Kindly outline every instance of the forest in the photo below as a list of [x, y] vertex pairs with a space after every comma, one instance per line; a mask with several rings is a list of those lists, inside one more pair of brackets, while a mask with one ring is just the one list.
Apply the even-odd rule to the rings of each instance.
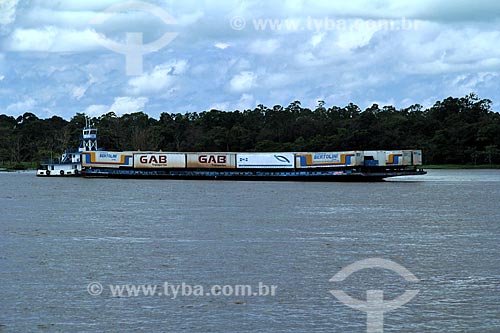
[[[344, 107], [333, 106], [328, 107], [320, 100], [314, 110], [302, 107], [298, 100], [285, 107], [277, 104], [271, 108], [259, 104], [254, 110], [232, 111], [213, 110], [200, 112], [175, 113], [163, 112], [157, 120], [142, 112], [118, 116], [112, 112], [91, 119], [98, 129], [99, 146], [106, 150], [151, 150], [196, 152], [201, 151], [228, 151], [239, 152], [262, 151], [330, 151], [423, 149], [424, 164], [500, 165], [500, 114], [491, 110], [492, 102], [487, 99], [480, 99], [475, 93], [459, 98], [449, 97], [426, 109], [417, 104], [401, 109], [375, 104], [364, 110], [352, 103]], [[0, 114], [0, 166], [12, 166], [35, 165], [39, 162], [57, 157], [67, 148], [78, 148], [82, 129], [85, 124], [85, 115], [79, 112], [68, 121], [58, 116], [40, 120], [34, 113], [26, 113], [16, 118]]]

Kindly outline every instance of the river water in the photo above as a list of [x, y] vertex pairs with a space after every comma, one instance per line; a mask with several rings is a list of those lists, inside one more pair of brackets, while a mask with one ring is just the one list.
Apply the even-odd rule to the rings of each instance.
[[[396, 298], [407, 290], [419, 290], [418, 294], [405, 305], [383, 314], [384, 332], [500, 332], [500, 171], [462, 170], [432, 170], [425, 176], [402, 178], [380, 183], [223, 182], [207, 181], [137, 180], [36, 178], [33, 173], [0, 173], [0, 332], [366, 332], [367, 317], [365, 312], [348, 307], [331, 294], [330, 290], [342, 290], [363, 302], [369, 290], [382, 290], [386, 301]], [[368, 268], [356, 272], [339, 282], [328, 281], [347, 265], [369, 258], [387, 259], [404, 267], [419, 280], [409, 281], [390, 269]], [[112, 294], [115, 286], [166, 285], [185, 290], [176, 294], [156, 291], [156, 295]], [[261, 293], [248, 295], [230, 294], [236, 285], [248, 285]], [[203, 295], [188, 293], [194, 287], [203, 288]], [[272, 286], [276, 287], [274, 296], [269, 293]]]

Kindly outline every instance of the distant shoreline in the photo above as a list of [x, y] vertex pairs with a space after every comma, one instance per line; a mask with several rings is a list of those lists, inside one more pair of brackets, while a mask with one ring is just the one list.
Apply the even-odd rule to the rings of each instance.
[[5, 168], [1, 167], [0, 169], [0, 173], [7, 173], [22, 172], [35, 171], [38, 169], [29, 168], [23, 169], [19, 169]]
[[481, 170], [485, 169], [489, 170], [496, 169], [500, 169], [500, 165], [488, 165], [490, 164], [483, 165], [470, 165], [450, 164], [444, 164], [440, 165], [423, 165], [422, 168], [425, 169], [481, 169]]

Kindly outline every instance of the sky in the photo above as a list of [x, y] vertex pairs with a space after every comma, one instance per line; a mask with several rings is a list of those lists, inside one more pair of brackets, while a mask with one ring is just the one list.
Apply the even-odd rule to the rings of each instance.
[[461, 97], [473, 92], [481, 98], [492, 99], [495, 112], [500, 110], [500, 2], [488, 0], [384, 0], [316, 1], [294, 0], [273, 1], [247, 0], [196, 1], [152, 0], [144, 2], [129, 2], [110, 0], [0, 0], [0, 113], [15, 116], [31, 112], [44, 119], [56, 115], [69, 119], [78, 112], [96, 117], [112, 111], [119, 115], [142, 111], [157, 119], [162, 112], [178, 113], [206, 111], [214, 108], [227, 111], [253, 109], [260, 103], [270, 107], [278, 104], [285, 106], [298, 99], [306, 107], [314, 108], [319, 100], [325, 101], [326, 106], [344, 106], [352, 102], [364, 109], [375, 103], [403, 108], [418, 103], [428, 107], [449, 96]]

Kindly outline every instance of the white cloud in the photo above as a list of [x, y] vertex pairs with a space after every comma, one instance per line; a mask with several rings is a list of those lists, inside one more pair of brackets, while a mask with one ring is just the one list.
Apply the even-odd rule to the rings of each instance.
[[234, 100], [231, 102], [225, 101], [227, 102], [219, 102], [211, 104], [210, 108], [208, 109], [225, 110], [241, 110], [252, 109], [256, 106], [255, 98], [252, 94], [244, 93], [239, 97], [239, 99], [238, 100]]
[[98, 81], [92, 74], [89, 74], [90, 78], [89, 79], [85, 84], [77, 86], [73, 86], [71, 91], [72, 95], [76, 100], [80, 100], [91, 86]]
[[500, 2], [487, 0], [475, 0], [473, 3], [467, 0], [447, 1], [424, 0], [417, 3], [413, 6], [409, 6], [402, 0], [392, 0], [393, 3], [397, 3], [399, 8], [404, 15], [405, 12], [407, 17], [413, 17], [440, 22], [467, 21], [483, 21], [497, 19], [500, 17]]
[[87, 107], [84, 112], [87, 116], [94, 117], [98, 117], [104, 114], [108, 113], [109, 107], [110, 106], [104, 105], [91, 105]]
[[108, 112], [114, 112], [118, 117], [124, 114], [128, 114], [136, 112], [143, 112], [145, 106], [149, 100], [148, 98], [144, 97], [132, 98], [134, 97], [116, 97]]
[[229, 110], [229, 107], [230, 103], [228, 102], [217, 102], [219, 103], [214, 103], [209, 107], [210, 111], [211, 109], [220, 110]]
[[400, 62], [404, 73], [435, 75], [445, 73], [493, 71], [498, 70], [500, 59], [500, 49], [490, 46], [500, 44], [500, 33], [496, 31], [491, 31], [468, 27], [460, 28], [448, 28], [439, 24], [422, 24], [421, 34], [403, 35], [390, 43], [398, 43], [404, 54], [396, 61]]
[[199, 10], [194, 11], [196, 12], [187, 13], [180, 16], [175, 19], [178, 24], [182, 26], [189, 25], [195, 23], [201, 19], [204, 15], [203, 11]]
[[82, 11], [71, 11], [52, 8], [35, 7], [26, 12], [22, 17], [22, 26], [25, 28], [37, 28], [47, 26], [55, 26], [64, 29], [77, 29], [82, 30], [89, 27], [89, 22], [99, 13], [90, 10]]
[[124, 114], [128, 114], [136, 112], [144, 112], [144, 106], [149, 102], [148, 98], [144, 97], [132, 98], [134, 97], [116, 97], [113, 104], [110, 106], [102, 104], [96, 104], [88, 106], [83, 113], [93, 117], [97, 117], [110, 112], [114, 112], [117, 116], [121, 116]]
[[132, 78], [128, 82], [130, 92], [135, 95], [140, 95], [161, 92], [172, 85], [176, 76], [179, 76], [185, 73], [188, 67], [188, 62], [184, 60], [180, 60], [156, 66], [151, 72]]
[[[481, 21], [498, 18], [500, 11], [500, 4], [498, 1], [484, 0], [476, 0], [472, 2], [468, 0], [445, 1], [427, 0], [421, 0], [417, 2], [410, 2], [406, 0], [381, 0], [377, 1], [369, 0], [333, 1], [316, 1], [312, 3], [306, 0], [292, 0], [280, 2], [255, 2], [248, 6], [258, 7], [258, 9], [250, 7], [251, 9], [266, 13], [274, 13], [275, 17], [291, 17], [295, 16], [308, 17], [306, 16], [345, 18], [363, 18], [367, 19], [390, 18], [398, 18], [405, 17], [446, 22], [453, 21]], [[245, 11], [250, 11], [247, 7]]]
[[27, 112], [33, 112], [36, 105], [37, 105], [36, 101], [33, 98], [29, 97], [24, 100], [8, 105], [6, 109], [5, 108], [5, 113], [9, 114], [13, 114], [17, 115], [26, 113]]
[[249, 60], [242, 58], [241, 58], [231, 62], [231, 66], [234, 70], [239, 71], [244, 71], [249, 70], [252, 68], [252, 64]]
[[60, 11], [84, 11], [88, 10], [99, 11], [103, 10], [112, 5], [117, 3], [117, 0], [88, 0], [84, 1], [74, 0], [57, 1], [36, 0], [32, 0], [34, 7], [39, 8], [48, 8]]
[[261, 39], [253, 41], [248, 48], [249, 52], [257, 54], [266, 55], [272, 54], [280, 47], [280, 43], [277, 39], [259, 40]]
[[354, 29], [350, 31], [340, 31], [337, 35], [337, 40], [336, 45], [342, 49], [349, 50], [360, 47], [366, 46], [370, 41], [374, 34], [378, 31], [383, 30], [383, 28], [375, 26], [370, 28], [370, 25], [365, 23], [366, 24], [359, 24], [357, 29]]
[[18, 0], [1, 0], [0, 3], [0, 26], [5, 25], [7, 25], [11, 23], [15, 20], [16, 14], [16, 9], [18, 2]]
[[0, 75], [0, 81], [4, 80], [5, 79], [5, 75]]
[[[62, 28], [69, 29], [84, 29], [92, 25], [93, 20], [97, 20], [101, 18], [106, 18], [105, 22], [95, 25], [96, 28], [103, 29], [109, 28], [111, 24], [116, 31], [130, 31], [126, 28], [134, 27], [133, 31], [142, 32], [146, 32], [152, 29], [161, 26], [165, 29], [165, 24], [154, 12], [150, 13], [146, 11], [130, 9], [118, 12], [113, 12], [110, 16], [103, 17], [104, 11], [114, 5], [118, 5], [121, 1], [114, 0], [100, 1], [71, 1], [67, 0], [58, 2], [54, 1], [31, 1], [34, 3], [27, 7], [22, 17], [22, 22], [24, 27], [55, 26]], [[190, 12], [186, 17], [186, 21], [193, 16]], [[71, 3], [75, 4], [76, 2], [80, 2], [80, 6], [71, 6]], [[159, 10], [165, 9], [161, 6], [158, 6]]]
[[[0, 26], [0, 49], [13, 52], [0, 53], [0, 83], [0, 104], [13, 110], [30, 107], [41, 113], [45, 109], [63, 113], [66, 118], [85, 109], [94, 114], [109, 112], [112, 108], [121, 112], [137, 111], [146, 107], [150, 115], [172, 110], [181, 112], [206, 110], [208, 106], [224, 109], [253, 107], [257, 101], [267, 105], [285, 104], [297, 99], [313, 107], [320, 96], [324, 96], [326, 102], [342, 105], [372, 101], [417, 102], [434, 101], [450, 95], [459, 96], [473, 89], [480, 97], [500, 100], [500, 82], [497, 75], [500, 71], [500, 3], [489, 0], [458, 0], [454, 2], [427, 0], [412, 2], [401, 0], [352, 0], [348, 2], [291, 0], [276, 2], [257, 0], [203, 2], [195, 1], [151, 0], [152, 4], [161, 7], [177, 20], [177, 26], [166, 25], [154, 15], [138, 11], [131, 11], [117, 14], [101, 25], [91, 26], [89, 21], [112, 4], [118, 4], [120, 0], [53, 1], [33, 0], [22, 2], [12, 11], [5, 10], [7, 4], [17, 4], [17, 0], [0, 0], [0, 20], [9, 21], [8, 26]], [[132, 31], [143, 32], [144, 43], [152, 42], [167, 31], [179, 31], [179, 37], [166, 47], [143, 57], [145, 73], [134, 78], [125, 74], [125, 56], [108, 50], [97, 42], [97, 33], [124, 44], [125, 32]], [[297, 18], [304, 25], [309, 17], [324, 25], [286, 31], [268, 29], [256, 31], [252, 19]], [[374, 20], [394, 19], [399, 24], [403, 16], [410, 20], [418, 19], [418, 29], [386, 30]], [[230, 18], [239, 14], [247, 20], [245, 30], [237, 31], [230, 29]], [[345, 29], [324, 26], [330, 20], [344, 20]], [[30, 105], [23, 96], [30, 96], [37, 105]], [[110, 102], [110, 96], [131, 96]], [[95, 79], [92, 83], [86, 82], [92, 75]]]
[[280, 73], [274, 73], [272, 74], [268, 74], [265, 79], [262, 84], [267, 87], [270, 88], [275, 88], [284, 87], [288, 85], [289, 83], [293, 82], [288, 74]]
[[319, 45], [322, 41], [326, 34], [325, 32], [321, 32], [323, 33], [318, 33], [314, 34], [312, 38], [310, 39], [310, 43], [312, 46], [314, 48]]
[[255, 99], [253, 95], [251, 94], [243, 93], [245, 94], [242, 94], [239, 100], [236, 105], [236, 109], [243, 110], [247, 109], [251, 109], [255, 107]]
[[93, 117], [98, 117], [102, 115], [110, 112], [114, 112], [117, 116], [121, 116], [124, 114], [128, 114], [136, 112], [144, 112], [144, 106], [148, 103], [149, 99], [145, 97], [141, 97], [135, 98], [125, 96], [127, 97], [116, 97], [113, 104], [111, 106], [102, 104], [94, 104], [87, 107], [84, 112], [86, 114]]
[[231, 46], [229, 45], [231, 44], [219, 42], [217, 43], [215, 43], [214, 46], [215, 47], [219, 49], [222, 49], [223, 50]]
[[257, 78], [256, 74], [250, 71], [243, 71], [233, 77], [230, 81], [230, 88], [232, 91], [239, 92], [247, 91], [256, 86], [256, 82]]
[[6, 44], [6, 48], [10, 51], [31, 51], [54, 52], [71, 52], [95, 50], [101, 47], [97, 42], [99, 36], [94, 30], [86, 29], [82, 31], [62, 29], [52, 26], [48, 26], [42, 29], [25, 29], [19, 28], [14, 30], [12, 34], [9, 38]]
[[81, 86], [77, 86], [72, 89], [72, 94], [74, 98], [78, 100], [82, 98], [84, 96], [86, 89], [85, 87]]
[[306, 51], [304, 52], [300, 52], [295, 55], [295, 60], [298, 66], [301, 67], [319, 66], [324, 64], [326, 60], [326, 59], [319, 58], [316, 54], [314, 54], [310, 51]]
[[447, 81], [448, 85], [452, 87], [462, 95], [468, 94], [471, 92], [475, 92], [482, 87], [487, 86], [493, 85], [497, 82], [499, 75], [498, 73], [478, 72], [480, 73], [460, 74], [452, 77]]

